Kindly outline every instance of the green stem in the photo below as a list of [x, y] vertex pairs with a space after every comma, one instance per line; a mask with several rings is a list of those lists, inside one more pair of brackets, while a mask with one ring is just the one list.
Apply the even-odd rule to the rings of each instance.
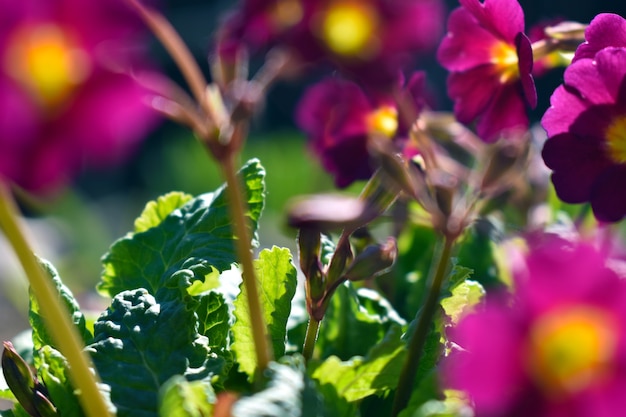
[[448, 267], [454, 242], [454, 238], [445, 236], [443, 243], [443, 247], [440, 252], [433, 281], [425, 303], [422, 309], [416, 326], [409, 342], [407, 356], [400, 377], [394, 400], [392, 412], [392, 417], [397, 416], [408, 404], [413, 388], [415, 377], [419, 367], [419, 363], [432, 321], [439, 305], [439, 298]]
[[272, 345], [270, 344], [259, 295], [256, 276], [252, 256], [251, 240], [247, 225], [248, 221], [245, 216], [245, 203], [242, 197], [242, 188], [234, 166], [233, 156], [230, 154], [219, 160], [221, 168], [227, 184], [228, 205], [233, 225], [238, 258], [241, 265], [244, 287], [247, 293], [247, 297], [258, 368], [260, 372], [264, 371], [273, 359]]
[[87, 416], [92, 417], [101, 417], [110, 415], [108, 408], [97, 386], [98, 378], [94, 373], [95, 369], [88, 354], [84, 350], [83, 344], [76, 328], [65, 305], [61, 303], [56, 287], [46, 275], [31, 249], [21, 229], [18, 218], [18, 210], [10, 192], [5, 184], [0, 183], [0, 226], [14, 250], [25, 272], [32, 290], [38, 302], [49, 331], [52, 335], [60, 350], [69, 363], [69, 371], [73, 385], [80, 390], [79, 400]]
[[316, 340], [318, 335], [319, 327], [321, 322], [310, 316], [308, 324], [302, 353], [305, 360], [307, 363], [312, 357]]

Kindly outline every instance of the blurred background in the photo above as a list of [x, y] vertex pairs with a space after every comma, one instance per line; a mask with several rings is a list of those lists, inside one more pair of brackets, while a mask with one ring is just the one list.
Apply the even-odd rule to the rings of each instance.
[[[85, 172], [73, 185], [53, 200], [33, 205], [23, 201], [29, 233], [39, 255], [53, 262], [66, 284], [78, 295], [83, 308], [102, 309], [103, 301], [92, 291], [101, 273], [100, 259], [112, 242], [132, 229], [133, 222], [148, 201], [174, 189], [194, 194], [211, 191], [223, 182], [215, 165], [186, 128], [165, 121], [146, 140], [133, 159], [123, 165], [104, 171]], [[283, 211], [287, 200], [295, 195], [334, 190], [331, 178], [322, 171], [307, 149], [306, 140], [293, 126], [293, 111], [304, 88], [313, 79], [302, 79], [295, 81], [277, 83], [270, 92], [263, 112], [258, 115], [241, 161], [257, 156], [267, 169], [267, 205], [261, 221], [260, 237], [262, 246], [274, 244], [293, 248], [295, 233], [284, 225]], [[199, 0], [161, 0], [161, 7], [167, 17], [178, 30], [205, 70], [213, 36], [222, 13], [233, 5], [233, 1]], [[10, 248], [0, 239], [0, 340], [9, 340], [28, 326], [26, 315], [28, 299], [25, 280]], [[626, 3], [613, 0], [521, 0], [525, 12], [527, 28], [540, 22], [559, 18], [587, 23], [599, 12], [614, 12], [626, 17]], [[427, 71], [431, 91], [439, 109], [450, 110], [452, 106], [445, 93], [446, 72], [438, 66], [433, 57], [419, 61], [418, 67]], [[536, 123], [549, 105], [550, 92], [562, 81], [562, 70], [556, 70], [537, 80], [539, 104], [531, 117]], [[150, 40], [150, 49], [156, 65], [179, 83], [184, 84], [171, 60], [155, 40]], [[458, 5], [456, 1], [446, 0], [450, 11]], [[357, 184], [345, 192], [359, 192]]]

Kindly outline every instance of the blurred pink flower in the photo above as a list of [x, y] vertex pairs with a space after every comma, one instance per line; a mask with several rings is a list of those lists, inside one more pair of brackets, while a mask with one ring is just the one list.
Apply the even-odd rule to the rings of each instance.
[[43, 193], [52, 191], [67, 182], [86, 165], [99, 166], [116, 162], [127, 156], [137, 145], [154, 121], [154, 114], [144, 102], [146, 92], [125, 72], [131, 63], [141, 64], [142, 53], [137, 47], [140, 24], [122, 1], [90, 2], [75, 0], [25, 0], [18, 2], [0, 0], [0, 126], [0, 176], [30, 191]]
[[528, 128], [527, 106], [535, 107], [537, 103], [536, 92], [532, 76], [533, 60], [530, 41], [524, 34], [524, 17], [522, 9], [517, 0], [485, 0], [483, 4], [478, 0], [460, 0], [461, 6], [451, 13], [448, 22], [448, 33], [440, 44], [437, 56], [440, 63], [451, 72], [448, 78], [448, 94], [454, 101], [454, 112], [459, 121], [463, 123], [477, 122], [476, 129], [479, 136], [486, 142], [494, 142], [507, 133], [515, 134]]
[[562, 240], [553, 236], [544, 236], [533, 240], [524, 261], [515, 272], [514, 294], [493, 294], [478, 311], [465, 317], [451, 333], [451, 339], [462, 348], [452, 353], [443, 363], [444, 377], [450, 387], [466, 391], [475, 405], [476, 417], [565, 417], [606, 417], [620, 415], [626, 404], [626, 323], [626, 281], [609, 268], [607, 256], [589, 244]]
[[[391, 98], [368, 94], [355, 83], [344, 79], [328, 78], [306, 89], [296, 111], [296, 123], [308, 136], [311, 148], [316, 156], [320, 159], [323, 166], [334, 178], [336, 187], [345, 188], [357, 180], [368, 180], [376, 168], [372, 163], [368, 149], [368, 137], [374, 133], [393, 141], [395, 148], [409, 159], [420, 152], [407, 138], [407, 128], [399, 118], [397, 105]], [[424, 106], [424, 72], [415, 72], [404, 88], [413, 101], [414, 109], [419, 112]]]
[[222, 43], [230, 44], [239, 42], [253, 49], [279, 44], [289, 49], [306, 62], [328, 61], [349, 76], [365, 83], [386, 86], [395, 82], [399, 72], [415, 61], [415, 55], [430, 50], [435, 47], [442, 33], [445, 11], [442, 0], [248, 0], [225, 20], [222, 30]]

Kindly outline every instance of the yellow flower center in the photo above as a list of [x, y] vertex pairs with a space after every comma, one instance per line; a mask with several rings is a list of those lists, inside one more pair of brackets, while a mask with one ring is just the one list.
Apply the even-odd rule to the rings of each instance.
[[605, 134], [607, 149], [609, 156], [614, 162], [619, 164], [626, 163], [626, 116], [622, 116], [615, 119], [609, 126]]
[[530, 338], [530, 355], [529, 359], [530, 371], [536, 381], [551, 397], [575, 394], [605, 379], [610, 371], [617, 344], [617, 336], [616, 322], [612, 316], [599, 308], [590, 306], [579, 306], [559, 309], [548, 313], [535, 322], [531, 329]]
[[278, 0], [270, 12], [270, 16], [273, 23], [279, 30], [287, 29], [299, 23], [303, 16], [303, 10], [301, 2], [298, 0]]
[[43, 24], [35, 26], [27, 26], [20, 28], [14, 32], [9, 40], [4, 61], [4, 68], [7, 73], [26, 88], [37, 102], [46, 108], [51, 109], [65, 101], [76, 86], [86, 79], [90, 72], [89, 59], [85, 52], [79, 48], [70, 36], [55, 24]]
[[491, 50], [491, 62], [495, 65], [500, 76], [500, 82], [504, 84], [519, 77], [518, 58], [516, 49], [514, 46], [502, 41], [500, 41], [493, 46]]
[[368, 129], [370, 133], [375, 133], [384, 135], [385, 137], [392, 138], [396, 134], [398, 127], [398, 113], [396, 108], [392, 106], [382, 106], [369, 114], [368, 113], [367, 120]]
[[375, 9], [366, 4], [354, 1], [344, 1], [342, 2], [333, 2], [325, 12], [321, 20], [321, 37], [330, 50], [340, 55], [353, 57], [368, 58], [376, 54], [380, 45], [375, 33], [378, 27], [378, 16]]

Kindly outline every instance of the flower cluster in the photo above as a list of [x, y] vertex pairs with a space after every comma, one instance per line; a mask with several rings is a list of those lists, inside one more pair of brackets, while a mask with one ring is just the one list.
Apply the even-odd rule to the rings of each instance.
[[586, 42], [577, 49], [572, 65], [565, 70], [563, 85], [557, 88], [551, 99], [551, 106], [546, 112], [541, 122], [548, 135], [543, 151], [543, 157], [547, 166], [553, 170], [552, 178], [558, 197], [569, 203], [589, 202], [596, 217], [601, 221], [614, 222], [626, 217], [626, 195], [623, 191], [626, 187], [626, 41], [624, 37], [626, 22], [622, 17], [612, 14], [601, 14], [594, 19], [586, 30]]
[[607, 266], [607, 256], [588, 243], [564, 241], [560, 238], [544, 237], [531, 242], [528, 255], [515, 272], [514, 295], [496, 294], [488, 298], [483, 308], [465, 317], [452, 332], [451, 339], [460, 347], [444, 361], [445, 375], [450, 386], [465, 390], [473, 401], [477, 416], [594, 416], [598, 417], [619, 415], [626, 403], [623, 393], [626, 388], [626, 325], [623, 319], [626, 313], [626, 281]]
[[144, 102], [146, 92], [125, 72], [141, 53], [129, 46], [138, 33], [138, 21], [122, 2], [114, 1], [89, 3], [73, 0], [55, 0], [47, 2], [28, 0], [20, 3], [1, 1], [0, 33], [0, 176], [31, 191], [46, 192], [66, 182], [86, 164], [109, 164], [128, 154], [143, 136], [155, 117]]

